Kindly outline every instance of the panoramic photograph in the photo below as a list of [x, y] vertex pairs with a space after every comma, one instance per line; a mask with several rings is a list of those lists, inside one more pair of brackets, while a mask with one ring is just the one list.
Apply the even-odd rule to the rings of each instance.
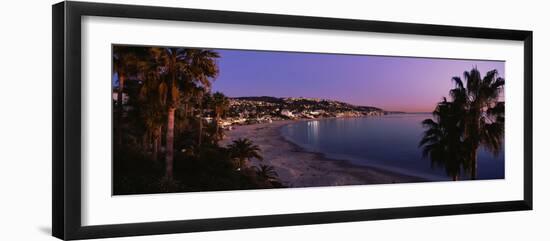
[[119, 195], [284, 188], [326, 187], [331, 186], [505, 179], [504, 137], [505, 79], [505, 61], [343, 54], [195, 48], [187, 47], [112, 45], [112, 195]]

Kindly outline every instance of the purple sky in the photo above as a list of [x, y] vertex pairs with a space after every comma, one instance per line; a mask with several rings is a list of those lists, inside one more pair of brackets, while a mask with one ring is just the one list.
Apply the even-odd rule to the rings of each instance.
[[231, 97], [252, 96], [299, 97], [324, 98], [342, 101], [357, 105], [365, 105], [379, 107], [385, 110], [417, 112], [431, 112], [443, 96], [447, 96], [449, 90], [453, 87], [450, 77], [457, 76], [462, 77], [463, 72], [477, 66], [483, 76], [488, 70], [497, 69], [500, 75], [504, 77], [504, 62], [498, 61], [463, 60], [419, 58], [322, 54], [258, 51], [225, 50], [217, 50], [221, 56], [219, 62], [220, 74], [213, 84], [213, 91], [220, 91]]

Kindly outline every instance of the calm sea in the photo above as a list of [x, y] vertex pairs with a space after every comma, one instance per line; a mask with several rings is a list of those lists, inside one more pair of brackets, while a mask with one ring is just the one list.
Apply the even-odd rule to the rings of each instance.
[[[433, 180], [449, 180], [443, 167], [431, 166], [430, 160], [422, 157], [422, 149], [418, 145], [424, 130], [420, 122], [427, 118], [431, 118], [431, 114], [392, 114], [378, 117], [346, 118], [336, 118], [296, 122], [283, 127], [281, 131], [285, 138], [307, 150], [325, 154], [328, 158], [351, 161], [353, 164], [377, 167], [396, 172], [427, 178]], [[478, 179], [504, 179], [504, 152], [499, 153], [496, 157], [481, 147], [478, 153]], [[464, 175], [461, 179], [467, 178]]]

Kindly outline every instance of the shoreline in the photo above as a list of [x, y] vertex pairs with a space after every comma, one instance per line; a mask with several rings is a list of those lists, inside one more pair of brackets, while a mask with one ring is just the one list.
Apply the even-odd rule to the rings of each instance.
[[227, 146], [233, 140], [240, 138], [247, 138], [260, 147], [264, 161], [251, 160], [249, 165], [254, 165], [265, 164], [273, 166], [277, 172], [280, 180], [285, 186], [294, 187], [309, 187], [351, 185], [378, 184], [424, 182], [429, 181], [423, 178], [394, 172], [375, 167], [353, 164], [349, 160], [328, 158], [325, 154], [318, 152], [311, 152], [292, 142], [284, 138], [280, 129], [289, 124], [301, 121], [309, 121], [306, 119], [299, 120], [283, 120], [266, 123], [237, 126], [232, 130], [226, 132], [226, 137], [219, 143], [223, 146]]

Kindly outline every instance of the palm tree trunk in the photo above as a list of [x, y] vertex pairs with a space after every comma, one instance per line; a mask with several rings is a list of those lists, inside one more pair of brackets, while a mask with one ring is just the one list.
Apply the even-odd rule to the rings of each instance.
[[199, 117], [199, 130], [198, 141], [198, 145], [199, 149], [201, 147], [202, 139], [202, 131], [203, 127], [202, 122], [202, 117]]
[[174, 135], [175, 113], [175, 109], [176, 111], [174, 100], [174, 96], [172, 96], [173, 92], [176, 87], [176, 71], [173, 65], [175, 62], [174, 56], [172, 56], [171, 64], [169, 70], [170, 68], [170, 79], [171, 81], [168, 86], [170, 86], [168, 91], [169, 97], [169, 102], [167, 114], [166, 144], [165, 165], [165, 177], [170, 180], [173, 178], [173, 169], [174, 147]]
[[[200, 149], [202, 141], [202, 131], [203, 127], [202, 118], [202, 104], [200, 104], [199, 109], [199, 129], [198, 142], [199, 152], [200, 150]], [[203, 99], [199, 100], [199, 101], [203, 101], [201, 100]]]
[[245, 160], [246, 161], [243, 157], [240, 161], [240, 167], [241, 169], [244, 168], [245, 164]]
[[220, 127], [219, 122], [220, 124], [221, 117], [219, 113], [217, 106], [216, 109], [216, 122], [215, 126], [216, 128], [215, 132], [216, 140], [220, 140], [221, 139], [220, 132], [221, 134], [220, 130]]
[[472, 132], [469, 137], [470, 138], [472, 139], [471, 145], [470, 156], [470, 162], [471, 160], [470, 167], [470, 179], [474, 181], [477, 177], [477, 152], [479, 145], [481, 132], [480, 129], [480, 118], [481, 114], [478, 110], [482, 108], [478, 105], [473, 106], [475, 111], [474, 111], [472, 115], [473, 118], [472, 123], [472, 128], [471, 130]]
[[183, 118], [187, 119], [187, 116], [189, 116], [187, 112], [189, 109], [188, 107], [187, 109], [187, 103], [186, 101], [183, 105]]
[[157, 162], [158, 160], [158, 152], [160, 148], [159, 148], [161, 143], [160, 142], [160, 137], [162, 132], [161, 129], [163, 127], [156, 127], [153, 134], [153, 148], [152, 146], [153, 152], [153, 161]]
[[166, 165], [166, 171], [165, 175], [168, 179], [172, 179], [173, 175], [173, 168], [174, 146], [174, 130], [175, 110], [177, 110], [173, 107], [169, 107], [168, 110], [168, 115], [166, 139], [166, 155], [165, 159]]
[[158, 138], [155, 138], [153, 142], [153, 150], [152, 157], [154, 162], [157, 162], [158, 160]]
[[150, 136], [149, 131], [146, 131], [142, 136], [141, 145], [143, 150], [146, 150], [144, 151], [149, 152], [151, 150], [150, 147], [149, 143], [150, 139]]
[[471, 180], [476, 180], [477, 178], [477, 151], [478, 147], [476, 145], [471, 152], [470, 157], [471, 162], [470, 165], [471, 166], [470, 171], [470, 176]]
[[116, 137], [116, 143], [119, 147], [122, 143], [122, 132], [121, 128], [122, 124], [122, 120], [123, 104], [122, 106], [123, 98], [123, 91], [125, 79], [125, 77], [123, 74], [119, 74], [119, 84], [117, 92], [117, 117], [116, 115], [117, 126], [115, 135]]
[[243, 158], [240, 158], [240, 156], [237, 160], [237, 167], [238, 169], [242, 169], [243, 164], [244, 162]]
[[158, 131], [158, 138], [157, 153], [158, 151], [157, 155], [163, 154], [161, 153], [162, 151], [162, 137], [161, 139], [162, 133], [162, 126], [159, 126]]

